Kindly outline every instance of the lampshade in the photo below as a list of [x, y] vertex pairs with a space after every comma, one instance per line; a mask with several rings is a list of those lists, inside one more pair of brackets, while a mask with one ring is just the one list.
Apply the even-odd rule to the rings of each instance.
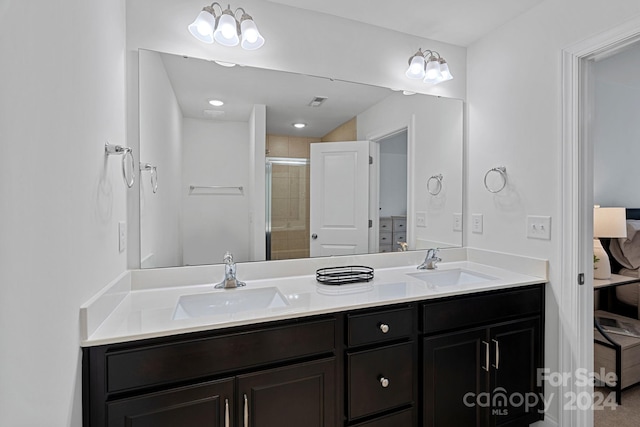
[[440, 81], [447, 81], [453, 79], [453, 77], [449, 70], [449, 68], [445, 60], [444, 59], [440, 59], [440, 67], [442, 76], [442, 80]]
[[241, 20], [241, 30], [242, 38], [241, 47], [246, 50], [255, 50], [261, 47], [264, 43], [264, 39], [259, 32], [255, 23], [252, 18], [247, 15], [244, 15]]
[[193, 36], [202, 42], [210, 44], [214, 42], [213, 34], [215, 26], [215, 18], [210, 12], [205, 9], [203, 9], [196, 18], [193, 23], [188, 26], [188, 29]]
[[215, 41], [225, 46], [236, 46], [239, 42], [237, 27], [238, 24], [232, 12], [228, 9], [223, 12], [223, 13], [218, 19], [217, 26], [213, 34]]
[[431, 57], [427, 62], [425, 76], [423, 82], [431, 84], [436, 84], [441, 82], [443, 78], [439, 61], [436, 57]]
[[594, 230], [593, 232], [594, 238], [623, 238], [627, 237], [626, 228], [626, 212], [625, 208], [617, 207], [594, 207]]
[[423, 79], [425, 75], [425, 60], [423, 55], [422, 57], [422, 52], [418, 51], [420, 53], [415, 55], [411, 58], [409, 67], [405, 74], [408, 78], [417, 79]]

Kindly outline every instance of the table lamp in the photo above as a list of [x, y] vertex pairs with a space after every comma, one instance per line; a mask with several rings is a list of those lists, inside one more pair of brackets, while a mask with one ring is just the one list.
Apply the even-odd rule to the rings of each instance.
[[593, 243], [594, 257], [594, 279], [609, 279], [611, 276], [611, 267], [609, 258], [600, 241], [599, 238], [626, 238], [626, 212], [625, 208], [613, 207], [603, 207], [595, 206], [593, 219], [594, 229], [593, 233], [594, 237]]

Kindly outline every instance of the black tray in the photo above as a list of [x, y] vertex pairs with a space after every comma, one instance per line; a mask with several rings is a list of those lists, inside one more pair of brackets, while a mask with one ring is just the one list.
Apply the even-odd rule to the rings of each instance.
[[374, 276], [374, 268], [363, 266], [345, 266], [343, 267], [335, 267], [318, 269], [316, 272], [316, 280], [321, 283], [328, 285], [340, 285], [352, 283], [367, 282], [371, 281]]

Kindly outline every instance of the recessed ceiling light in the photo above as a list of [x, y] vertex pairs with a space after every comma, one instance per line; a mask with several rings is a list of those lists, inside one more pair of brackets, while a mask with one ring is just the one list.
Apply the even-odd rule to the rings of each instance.
[[224, 105], [224, 102], [220, 100], [213, 99], [209, 101], [209, 104], [216, 107], [220, 107], [220, 106]]
[[307, 125], [304, 123], [294, 123], [293, 126], [298, 129], [301, 129], [306, 127]]

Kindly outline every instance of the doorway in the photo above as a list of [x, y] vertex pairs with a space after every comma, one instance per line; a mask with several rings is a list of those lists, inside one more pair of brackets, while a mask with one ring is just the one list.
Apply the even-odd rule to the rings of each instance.
[[[563, 74], [562, 89], [563, 109], [562, 125], [563, 133], [561, 153], [562, 164], [561, 219], [562, 223], [560, 277], [563, 285], [558, 300], [564, 325], [560, 325], [559, 340], [559, 371], [569, 373], [580, 369], [593, 370], [593, 268], [592, 251], [593, 229], [593, 148], [591, 114], [594, 106], [593, 101], [594, 88], [592, 68], [595, 60], [604, 56], [613, 54], [640, 40], [640, 17], [563, 50], [562, 60]], [[593, 413], [589, 410], [575, 411], [560, 411], [560, 425], [580, 426], [593, 424]], [[561, 394], [579, 396], [594, 391], [590, 385], [571, 381], [561, 387]]]

